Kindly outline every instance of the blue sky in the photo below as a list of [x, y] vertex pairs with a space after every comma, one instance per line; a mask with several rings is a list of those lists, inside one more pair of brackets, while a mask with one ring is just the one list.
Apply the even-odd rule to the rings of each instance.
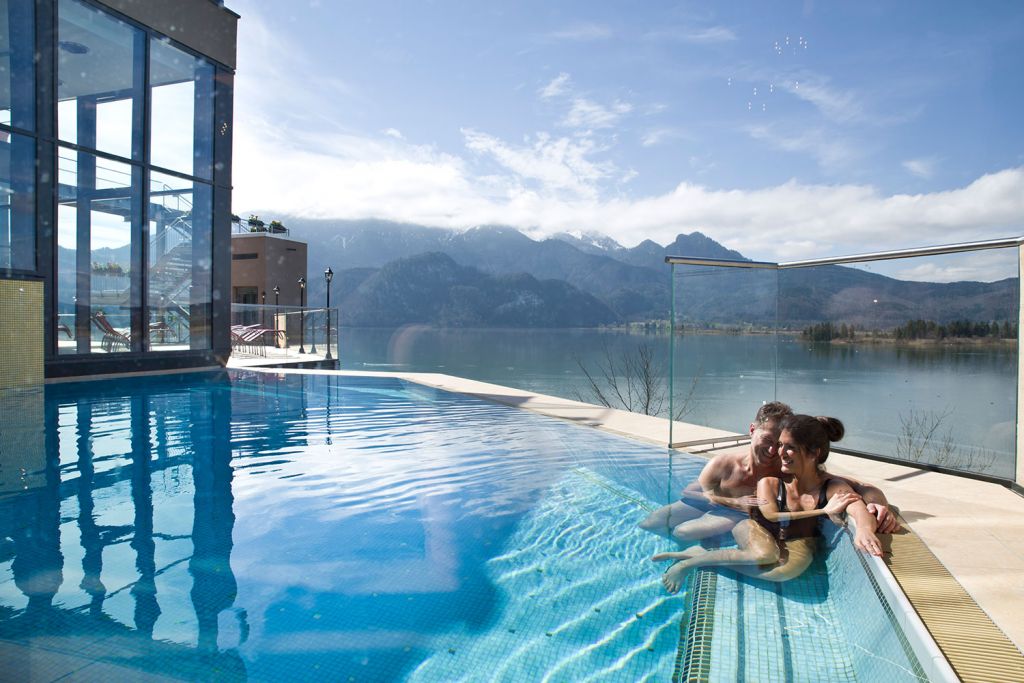
[[236, 89], [235, 212], [334, 218], [382, 218], [448, 227], [506, 223], [539, 236], [562, 230], [601, 231], [630, 246], [647, 237], [666, 244], [679, 232], [701, 231], [755, 259], [788, 259], [1024, 234], [1024, 4], [1017, 2], [739, 2], [733, 3], [479, 2], [290, 2], [235, 0], [227, 5], [241, 15]]

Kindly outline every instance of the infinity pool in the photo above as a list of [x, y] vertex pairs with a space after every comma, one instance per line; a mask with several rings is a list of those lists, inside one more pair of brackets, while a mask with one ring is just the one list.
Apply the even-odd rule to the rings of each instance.
[[207, 373], [60, 384], [16, 397], [18, 414], [0, 457], [0, 675], [28, 681], [151, 675], [194, 680], [482, 681], [859, 680], [922, 680], [925, 675], [843, 531], [829, 533], [829, 549], [802, 578], [781, 586], [736, 577], [731, 572], [698, 571], [680, 596], [666, 596], [659, 582], [661, 569], [646, 559], [669, 543], [635, 527], [648, 511], [670, 499], [701, 470], [702, 460], [570, 423], [390, 378], [244, 372]]

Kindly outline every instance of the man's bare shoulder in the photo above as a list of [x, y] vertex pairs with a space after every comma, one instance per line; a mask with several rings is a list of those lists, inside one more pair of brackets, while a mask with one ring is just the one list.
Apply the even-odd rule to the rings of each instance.
[[709, 460], [704, 469], [707, 471], [722, 472], [730, 471], [738, 466], [742, 466], [745, 455], [744, 453], [724, 453], [715, 456]]

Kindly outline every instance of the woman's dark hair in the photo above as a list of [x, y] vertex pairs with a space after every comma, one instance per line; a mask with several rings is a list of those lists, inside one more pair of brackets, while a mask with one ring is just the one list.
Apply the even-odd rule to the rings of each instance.
[[839, 441], [843, 437], [845, 430], [841, 421], [831, 417], [796, 414], [785, 417], [781, 422], [780, 431], [788, 431], [795, 442], [800, 446], [812, 452], [818, 450], [817, 460], [819, 464], [824, 463], [828, 456], [831, 442]]

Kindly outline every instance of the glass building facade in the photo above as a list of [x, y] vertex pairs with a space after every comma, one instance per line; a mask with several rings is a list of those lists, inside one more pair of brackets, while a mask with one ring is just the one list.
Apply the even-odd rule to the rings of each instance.
[[231, 114], [236, 15], [212, 0], [148, 0], [0, 0], [0, 277], [43, 280], [45, 290], [45, 355], [47, 376], [223, 363], [229, 351]]

